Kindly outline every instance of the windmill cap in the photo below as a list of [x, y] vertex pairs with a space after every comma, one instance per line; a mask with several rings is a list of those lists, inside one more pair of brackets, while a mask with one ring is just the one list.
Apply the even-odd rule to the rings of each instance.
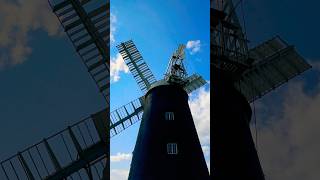
[[170, 83], [163, 79], [161, 80], [160, 80], [152, 84], [145, 95], [146, 96], [155, 88], [161, 86], [175, 86], [179, 87], [186, 93], [187, 93], [184, 88], [178, 85]]

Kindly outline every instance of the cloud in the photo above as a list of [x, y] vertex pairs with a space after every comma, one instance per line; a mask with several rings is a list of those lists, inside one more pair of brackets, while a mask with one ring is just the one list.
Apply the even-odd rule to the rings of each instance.
[[127, 161], [131, 161], [132, 155], [131, 153], [119, 153], [119, 152], [115, 155], [111, 155], [110, 157], [110, 161], [113, 162]]
[[202, 145], [206, 145], [210, 144], [210, 89], [207, 90], [203, 87], [191, 94], [191, 100], [189, 100], [189, 104], [194, 120], [200, 141]]
[[4, 67], [11, 66], [23, 63], [28, 57], [31, 53], [32, 49], [29, 44], [30, 38], [30, 32], [40, 29], [46, 31], [48, 35], [52, 36], [58, 34], [59, 30], [59, 25], [57, 19], [50, 9], [47, 1], [39, 0], [30, 0], [26, 1], [20, 0], [14, 1], [0, 0], [0, 20], [1, 24], [0, 29], [0, 67]]
[[202, 148], [203, 152], [205, 156], [210, 156], [210, 146], [208, 145], [203, 145]]
[[111, 169], [110, 172], [110, 180], [126, 180], [128, 179], [129, 171], [130, 170], [122, 169]]
[[[298, 81], [290, 83], [284, 95], [284, 100], [281, 105], [273, 104], [265, 104], [262, 108], [267, 108], [271, 106], [276, 106], [281, 109], [280, 113], [270, 115], [269, 118], [262, 120], [270, 123], [259, 128], [258, 148], [261, 162], [267, 179], [278, 180], [298, 180], [302, 179], [309, 180], [314, 180], [319, 179], [320, 175], [319, 166], [320, 168], [320, 158], [319, 154], [320, 150], [320, 145], [319, 141], [320, 133], [320, 82], [315, 87], [317, 93], [310, 95], [303, 91], [304, 84]], [[266, 109], [262, 109], [264, 112]]]
[[115, 42], [115, 38], [114, 36], [116, 29], [117, 18], [116, 15], [115, 16], [112, 12], [110, 15], [110, 39], [111, 43], [114, 43]]
[[120, 75], [118, 75], [122, 72], [127, 73], [129, 72], [129, 69], [122, 58], [121, 54], [119, 53], [115, 56], [117, 57], [111, 57], [110, 66], [111, 64], [111, 69], [110, 73], [111, 79], [111, 83], [112, 83], [116, 82], [120, 80]]
[[189, 104], [191, 111], [195, 124], [202, 148], [202, 150], [206, 159], [206, 162], [209, 169], [210, 165], [210, 89], [206, 90], [205, 87], [201, 87], [200, 89], [192, 93], [190, 97]]
[[188, 49], [192, 52], [189, 53], [192, 55], [200, 51], [201, 47], [201, 43], [200, 40], [190, 40], [192, 41], [188, 41], [186, 47]]

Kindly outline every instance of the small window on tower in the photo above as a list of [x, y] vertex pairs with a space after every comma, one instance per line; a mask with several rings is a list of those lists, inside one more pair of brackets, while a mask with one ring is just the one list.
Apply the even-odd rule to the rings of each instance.
[[167, 153], [170, 154], [178, 154], [177, 144], [175, 143], [168, 143], [167, 146]]
[[174, 120], [174, 113], [172, 112], [165, 112], [165, 119], [168, 120]]

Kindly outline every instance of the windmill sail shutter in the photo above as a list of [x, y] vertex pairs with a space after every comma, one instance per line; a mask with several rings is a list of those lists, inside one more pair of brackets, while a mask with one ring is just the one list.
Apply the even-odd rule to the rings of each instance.
[[242, 74], [241, 78], [234, 83], [235, 87], [244, 95], [249, 102], [251, 102], [261, 97], [275, 88], [278, 87], [289, 80], [312, 67], [297, 53], [293, 46], [290, 46], [278, 36], [274, 38], [265, 42], [250, 50], [249, 54], [251, 58], [255, 60], [252, 68]]

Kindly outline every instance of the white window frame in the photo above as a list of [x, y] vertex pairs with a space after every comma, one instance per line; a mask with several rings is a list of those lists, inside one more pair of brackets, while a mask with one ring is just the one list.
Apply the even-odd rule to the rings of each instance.
[[165, 112], [165, 119], [169, 121], [174, 120], [174, 112]]
[[168, 143], [167, 146], [167, 154], [174, 155], [178, 154], [178, 148], [177, 143]]

